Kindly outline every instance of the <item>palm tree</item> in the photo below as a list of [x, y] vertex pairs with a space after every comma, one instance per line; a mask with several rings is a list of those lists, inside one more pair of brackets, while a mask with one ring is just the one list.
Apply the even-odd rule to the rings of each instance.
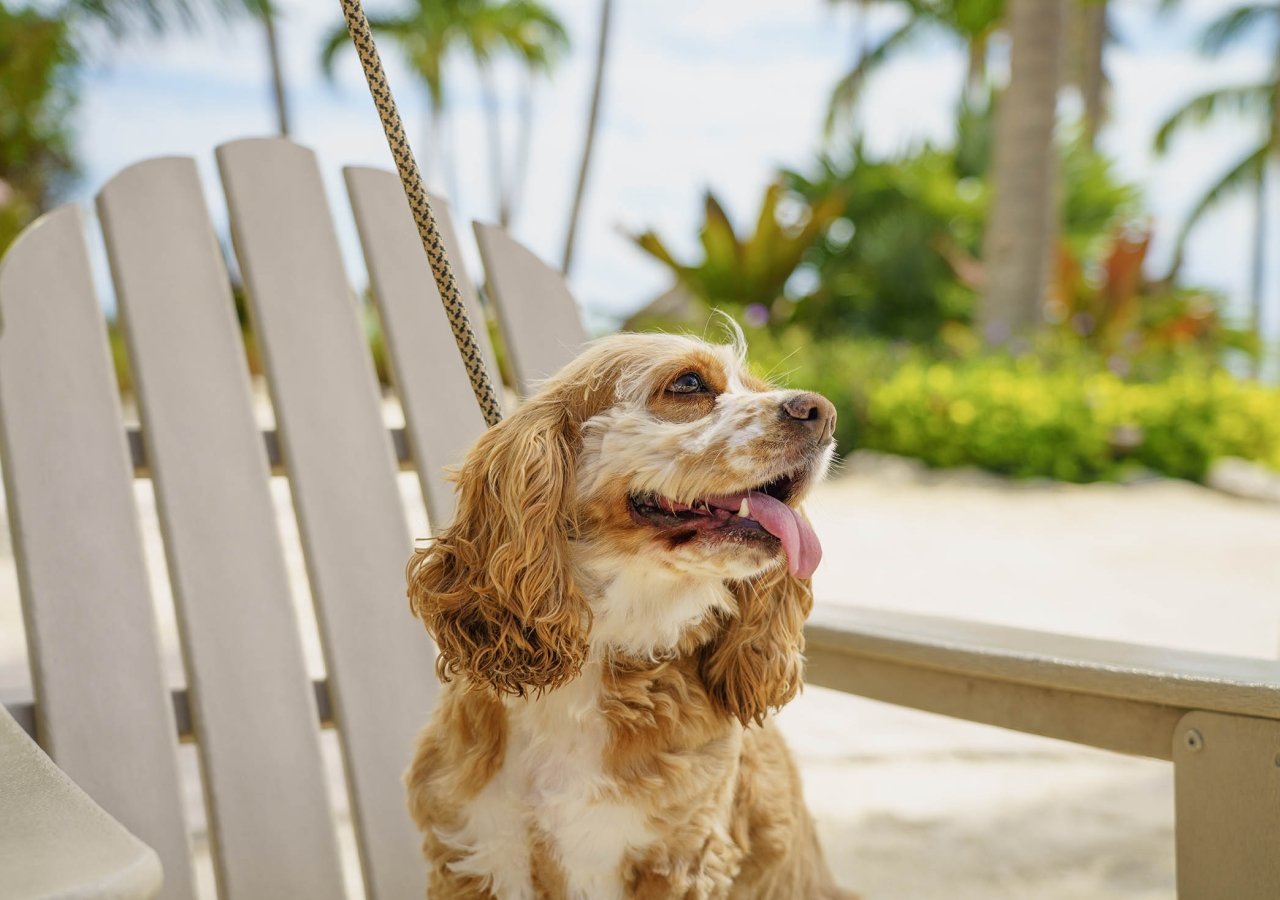
[[[836, 84], [829, 102], [826, 127], [829, 135], [850, 119], [867, 78], [902, 49], [927, 34], [944, 34], [960, 40], [966, 48], [968, 59], [965, 99], [974, 105], [985, 95], [987, 78], [986, 61], [990, 38], [1003, 26], [1007, 0], [894, 0], [908, 12], [908, 20], [874, 45], [862, 45], [854, 65]], [[864, 16], [867, 8], [867, 0], [857, 0]]]
[[1109, 89], [1109, 82], [1104, 66], [1104, 53], [1108, 40], [1112, 37], [1108, 22], [1108, 0], [1073, 0], [1067, 24], [1067, 51], [1066, 80], [1078, 89], [1082, 102], [1082, 135], [1087, 146], [1093, 150], [1096, 146], [1098, 133], [1106, 117], [1106, 96]]
[[157, 36], [175, 28], [194, 31], [204, 24], [210, 14], [218, 18], [227, 19], [246, 9], [256, 11], [261, 0], [64, 0], [57, 8], [54, 14], [75, 24], [91, 21], [103, 26], [111, 36], [118, 39], [132, 34], [147, 34]]
[[1063, 0], [1010, 0], [1008, 25], [1012, 44], [1010, 83], [997, 105], [992, 166], [993, 199], [986, 228], [983, 252], [986, 275], [985, 296], [978, 312], [981, 332], [989, 343], [1001, 344], [1043, 322], [1042, 310], [1048, 287], [1056, 233], [1054, 125], [1062, 56]]
[[262, 22], [272, 82], [272, 96], [277, 122], [278, 133], [283, 137], [288, 137], [290, 133], [290, 122], [288, 108], [287, 92], [284, 79], [282, 61], [276, 25], [278, 13], [269, 0], [245, 0], [246, 4], [251, 4], [256, 7], [255, 12]]
[[[504, 52], [517, 59], [529, 73], [548, 71], [567, 43], [567, 35], [559, 19], [537, 0], [414, 0], [411, 8], [401, 15], [369, 17], [372, 32], [397, 44], [414, 72], [423, 80], [428, 96], [427, 172], [439, 172], [447, 165], [452, 172], [452, 156], [445, 152], [443, 137], [448, 127], [448, 107], [444, 73], [445, 59], [462, 49], [467, 50], [480, 70], [482, 90], [486, 97], [493, 189], [500, 219], [509, 218], [511, 204], [503, 174], [499, 121], [500, 109], [492, 79], [491, 62]], [[339, 25], [330, 33], [322, 49], [321, 62], [325, 73], [332, 78], [337, 51], [351, 45], [345, 26]], [[456, 178], [452, 176], [454, 201], [458, 202]]]
[[54, 15], [69, 21], [74, 27], [87, 21], [102, 26], [115, 39], [138, 33], [158, 36], [174, 28], [191, 31], [197, 30], [211, 18], [226, 22], [246, 13], [262, 22], [272, 81], [272, 99], [280, 135], [288, 135], [287, 91], [285, 87], [275, 23], [278, 13], [271, 0], [65, 0]]
[[[569, 44], [564, 25], [549, 9], [534, 0], [508, 0], [508, 2], [477, 6], [473, 27], [469, 31], [471, 52], [479, 67], [487, 117], [489, 121], [491, 167], [500, 225], [509, 226], [516, 201], [522, 189], [527, 166], [532, 128], [532, 94], [535, 77], [550, 73]], [[508, 181], [501, 151], [500, 109], [490, 66], [495, 55], [505, 51], [514, 56], [521, 65], [525, 76], [521, 91], [514, 172]]]
[[[976, 110], [986, 101], [988, 92], [987, 61], [991, 38], [1005, 27], [1007, 0], [893, 0], [909, 12], [909, 20], [876, 44], [867, 43], [866, 13], [877, 0], [828, 0], [833, 3], [852, 2], [857, 6], [854, 64], [838, 83], [829, 102], [826, 128], [829, 134], [849, 120], [866, 80], [874, 71], [916, 40], [927, 34], [946, 34], [964, 44], [968, 60], [963, 103]], [[1109, 84], [1103, 64], [1104, 49], [1112, 36], [1108, 26], [1108, 0], [1071, 0], [1067, 29], [1067, 65], [1064, 73], [1068, 83], [1079, 89], [1083, 107], [1082, 124], [1086, 144], [1092, 149], [1106, 114], [1106, 96]]]
[[0, 3], [0, 59], [4, 60], [4, 75], [0, 83], [0, 179], [0, 253], [30, 220], [55, 202], [62, 187], [73, 179], [77, 169], [71, 120], [77, 101], [80, 57], [66, 20], [27, 6], [11, 9]]
[[578, 221], [581, 211], [598, 122], [607, 52], [612, 0], [602, 0], [592, 91], [588, 114], [582, 155], [569, 216], [562, 263], [562, 272], [567, 276], [571, 266]]
[[[1203, 124], [1223, 112], [1248, 115], [1257, 118], [1262, 126], [1258, 143], [1252, 146], [1211, 185], [1193, 207], [1177, 236], [1167, 280], [1173, 281], [1182, 264], [1189, 235], [1206, 214], [1232, 193], [1246, 189], [1252, 190], [1255, 207], [1255, 223], [1251, 285], [1251, 324], [1256, 332], [1261, 322], [1263, 301], [1264, 251], [1268, 222], [1266, 198], [1269, 170], [1280, 158], [1280, 41], [1278, 37], [1274, 53], [1275, 65], [1270, 77], [1262, 82], [1214, 89], [1191, 99], [1162, 123], [1155, 136], [1155, 150], [1165, 154], [1176, 135], [1192, 124]], [[1225, 12], [1210, 24], [1201, 39], [1202, 50], [1210, 56], [1216, 56], [1258, 26], [1271, 22], [1273, 31], [1280, 28], [1280, 2], [1242, 4]]]

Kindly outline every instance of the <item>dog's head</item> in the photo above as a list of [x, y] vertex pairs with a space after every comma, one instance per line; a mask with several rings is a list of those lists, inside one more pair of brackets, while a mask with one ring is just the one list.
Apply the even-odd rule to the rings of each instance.
[[741, 346], [712, 345], [689, 337], [623, 334], [595, 342], [519, 409], [480, 438], [461, 467], [456, 520], [426, 549], [415, 553], [408, 566], [410, 603], [439, 644], [441, 678], [463, 673], [475, 684], [514, 694], [557, 687], [578, 673], [587, 655], [595, 599], [621, 571], [657, 573], [693, 590], [715, 585], [724, 602], [708, 606], [697, 654], [711, 694], [731, 713], [748, 722], [789, 698], [799, 686], [801, 626], [811, 603], [807, 580], [821, 557], [817, 538], [797, 507], [809, 488], [824, 475], [834, 452], [835, 409], [818, 394], [774, 388], [747, 373]]

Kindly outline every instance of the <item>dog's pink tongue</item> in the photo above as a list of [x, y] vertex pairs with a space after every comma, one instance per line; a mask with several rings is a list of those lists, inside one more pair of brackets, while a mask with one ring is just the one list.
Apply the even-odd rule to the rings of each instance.
[[821, 559], [822, 551], [818, 538], [810, 525], [797, 511], [781, 501], [769, 495], [752, 491], [747, 494], [751, 519], [756, 521], [767, 531], [780, 539], [788, 560], [788, 568], [791, 575], [800, 578], [809, 578], [816, 569]]

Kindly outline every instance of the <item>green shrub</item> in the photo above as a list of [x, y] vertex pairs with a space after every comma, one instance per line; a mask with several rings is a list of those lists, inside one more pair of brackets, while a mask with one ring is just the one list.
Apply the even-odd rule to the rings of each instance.
[[1215, 459], [1235, 455], [1280, 470], [1280, 389], [1238, 379], [1202, 361], [1186, 360], [1179, 371], [1148, 382], [1128, 381], [1107, 370], [1100, 357], [1081, 352], [1018, 357], [956, 353], [943, 358], [914, 347], [874, 341], [836, 340], [807, 343], [798, 332], [775, 338], [762, 335], [752, 338], [752, 356], [760, 372], [782, 382], [821, 391], [836, 404], [839, 414], [837, 437], [843, 453], [859, 447], [915, 457], [935, 467], [970, 465], [1016, 477], [1044, 477], [1077, 482], [1115, 479], [1137, 464], [1175, 477], [1202, 479]]

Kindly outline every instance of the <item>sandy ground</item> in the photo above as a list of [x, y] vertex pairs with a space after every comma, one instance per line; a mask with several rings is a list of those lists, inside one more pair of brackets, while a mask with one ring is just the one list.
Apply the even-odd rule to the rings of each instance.
[[[928, 473], [908, 461], [859, 455], [845, 474], [824, 486], [809, 507], [827, 554], [814, 580], [819, 603], [876, 606], [1181, 648], [1274, 658], [1280, 646], [1280, 505], [1234, 499], [1183, 481], [1154, 481], [1129, 486], [1016, 484], [969, 472]], [[1131, 758], [811, 689], [781, 714], [781, 722], [802, 763], [809, 802], [819, 821], [829, 858], [842, 880], [871, 898], [1089, 900], [1174, 897], [1172, 767], [1165, 763]]]
[[[820, 603], [878, 606], [1209, 651], [1275, 657], [1280, 639], [1280, 505], [1236, 500], [1184, 482], [1156, 481], [1131, 486], [1010, 484], [974, 473], [930, 474], [902, 460], [860, 456], [814, 496], [809, 508], [827, 552], [815, 582]], [[839, 879], [870, 898], [1054, 900], [1173, 897], [1172, 767], [906, 710], [812, 688], [781, 714], [781, 722], [802, 764], [807, 795]], [[0, 700], [30, 696], [13, 561], [6, 528], [0, 532]], [[172, 681], [183, 681], [149, 482], [138, 482], [138, 497]], [[322, 671], [286, 484], [273, 481], [312, 672]], [[194, 830], [202, 840], [203, 818], [195, 754], [188, 746], [182, 749]], [[400, 479], [415, 534], [426, 531], [414, 475]], [[333, 734], [325, 735], [334, 774], [337, 815], [346, 818]], [[347, 859], [351, 897], [359, 896], [358, 879]], [[210, 897], [212, 877], [206, 860], [200, 870]]]

